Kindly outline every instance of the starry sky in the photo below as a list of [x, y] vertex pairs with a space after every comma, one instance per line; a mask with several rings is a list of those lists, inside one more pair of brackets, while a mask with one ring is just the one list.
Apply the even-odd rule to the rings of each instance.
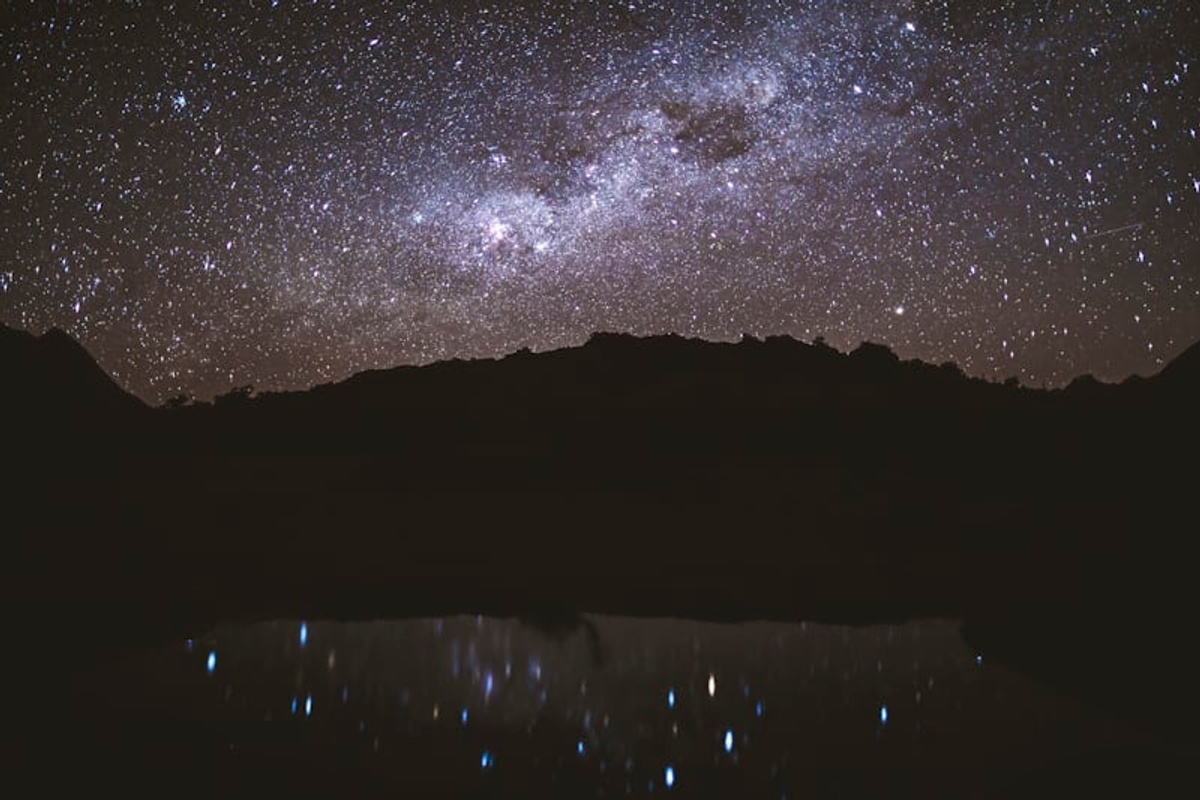
[[248, 383], [262, 389], [303, 388], [369, 368], [578, 345], [596, 330], [680, 334], [718, 340], [783, 333], [849, 350], [865, 339], [887, 344], [904, 357], [957, 362], [968, 374], [1054, 386], [1085, 372], [1110, 380], [1153, 372], [1200, 336], [1200, 6], [1179, 2], [822, 2], [432, 3], [257, 0], [231, 3], [13, 3], [0, 26], [0, 322], [38, 332], [57, 325], [78, 338], [123, 386], [153, 402], [182, 392], [205, 398]]

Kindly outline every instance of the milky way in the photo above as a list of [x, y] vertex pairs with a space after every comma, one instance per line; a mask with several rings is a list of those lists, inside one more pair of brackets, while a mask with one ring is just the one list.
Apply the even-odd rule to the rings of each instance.
[[849, 349], [864, 339], [888, 344], [903, 356], [958, 363], [970, 374], [1055, 385], [1088, 371], [1106, 379], [1149, 373], [1200, 336], [1200, 9], [1178, 3], [644, 3], [604, 4], [245, 3], [66, 6], [35, 2], [1, 22], [0, 322], [38, 331], [58, 325], [79, 338], [127, 388], [155, 401], [180, 392], [209, 397], [238, 385], [297, 389], [369, 368], [579, 344], [593, 331], [670, 332], [719, 340], [784, 333]]

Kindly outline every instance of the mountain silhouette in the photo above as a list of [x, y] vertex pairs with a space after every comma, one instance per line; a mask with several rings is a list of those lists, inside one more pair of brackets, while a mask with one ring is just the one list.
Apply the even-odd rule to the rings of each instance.
[[1156, 388], [1161, 402], [1186, 403], [1195, 408], [1195, 404], [1200, 397], [1200, 342], [1197, 342], [1175, 358], [1148, 381]]
[[[6, 608], [58, 609], [73, 622], [99, 614], [106, 632], [190, 629], [219, 618], [349, 617], [480, 612], [571, 619], [588, 612], [868, 622], [931, 614], [966, 619], [977, 646], [1062, 681], [1080, 683], [1081, 653], [1105, 651], [1114, 669], [1137, 670], [1132, 654], [1157, 645], [1192, 607], [1194, 562], [1192, 462], [1200, 444], [1194, 401], [1200, 381], [1200, 346], [1193, 346], [1156, 376], [1109, 385], [1085, 378], [1050, 392], [966, 377], [957, 367], [901, 360], [886, 347], [867, 343], [847, 354], [780, 336], [729, 343], [600, 333], [578, 348], [368, 372], [302, 392], [233, 391], [212, 401], [150, 409], [117, 387], [80, 346], [58, 331], [41, 336], [0, 331], [3, 416], [11, 425], [4, 482], [10, 497], [0, 589]], [[1112, 673], [1087, 663], [1095, 685], [1111, 695]], [[1121, 643], [1104, 638], [1113, 625], [1124, 625]]]
[[[902, 361], [886, 346], [866, 342], [847, 355], [819, 342], [810, 345], [782, 335], [761, 340], [746, 336], [737, 344], [690, 340], [674, 335], [643, 337], [617, 333], [596, 333], [584, 346], [537, 354], [524, 350], [500, 359], [459, 360], [360, 373], [344, 381], [298, 392], [268, 392], [253, 396], [252, 387], [240, 387], [210, 402], [190, 403], [187, 420], [210, 425], [219, 415], [222, 423], [265, 422], [268, 426], [285, 427], [303, 415], [306, 428], [362, 427], [365, 414], [371, 423], [395, 430], [410, 424], [393, 412], [408, 409], [490, 408], [502, 415], [513, 410], [505, 405], [515, 400], [524, 412], [571, 405], [576, 409], [612, 410], [781, 409], [796, 411], [824, 407], [858, 411], [940, 407], [1010, 407], [1015, 401], [1045, 407], [1074, 402], [1081, 396], [1103, 397], [1105, 407], [1168, 403], [1187, 399], [1200, 388], [1200, 341], [1149, 379], [1134, 377], [1122, 384], [1104, 384], [1085, 374], [1064, 390], [1034, 390], [967, 377], [953, 364], [932, 365], [917, 361]], [[0, 365], [7, 387], [0, 398], [4, 409], [88, 424], [108, 418], [144, 422], [153, 427], [144, 402], [120, 388], [79, 343], [57, 328], [38, 336], [0, 325]], [[180, 409], [164, 407], [152, 410], [160, 417]]]
[[144, 403], [118, 386], [81, 345], [60, 329], [52, 329], [39, 337], [0, 325], [0, 373], [3, 377], [3, 387], [0, 391], [0, 408], [28, 420], [30, 415], [52, 419], [62, 424], [91, 424], [104, 419], [126, 419], [148, 409]]

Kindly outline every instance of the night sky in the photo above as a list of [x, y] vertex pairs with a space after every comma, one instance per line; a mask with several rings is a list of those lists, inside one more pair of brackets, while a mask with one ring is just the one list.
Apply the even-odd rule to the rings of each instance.
[[865, 339], [892, 346], [901, 356], [959, 363], [969, 374], [1057, 385], [1088, 371], [1108, 380], [1152, 372], [1200, 336], [1200, 7], [1193, 2], [1056, 2], [456, 3], [259, 2], [55, 4], [37, 1], [7, 6], [0, 35], [0, 322], [38, 332], [55, 325], [76, 336], [125, 387], [154, 402], [183, 391], [204, 398], [239, 385], [299, 389], [368, 368], [579, 345], [592, 331], [669, 332], [720, 340], [783, 333], [848, 349]]

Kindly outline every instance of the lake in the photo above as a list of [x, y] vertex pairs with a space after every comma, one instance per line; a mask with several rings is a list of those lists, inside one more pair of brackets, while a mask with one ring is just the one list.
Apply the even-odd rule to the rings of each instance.
[[352, 790], [420, 789], [420, 795], [608, 797], [649, 795], [767, 797], [906, 795], [1019, 796], [1076, 792], [1088, 780], [1111, 788], [1113, 776], [1142, 782], [1146, 763], [1170, 765], [1179, 759], [1145, 726], [1047, 686], [967, 648], [954, 621], [928, 621], [858, 627], [796, 623], [710, 623], [670, 619], [586, 617], [574, 624], [536, 624], [509, 618], [461, 616], [369, 622], [280, 621], [223, 625], [198, 638], [91, 653], [34, 686], [9, 686], [36, 720], [7, 730], [4, 765], [27, 768], [50, 782], [65, 778], [159, 789], [342, 793]]

